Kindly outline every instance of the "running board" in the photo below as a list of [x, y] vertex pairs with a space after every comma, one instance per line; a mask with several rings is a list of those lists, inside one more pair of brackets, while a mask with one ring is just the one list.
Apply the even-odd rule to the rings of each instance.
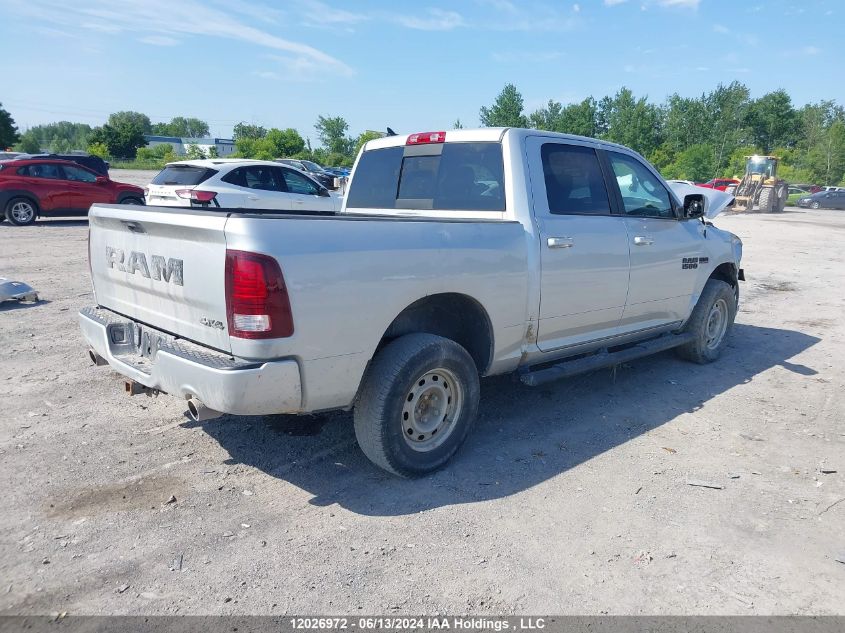
[[565, 360], [550, 367], [533, 371], [527, 371], [520, 376], [521, 383], [532, 387], [602, 368], [611, 366], [654, 354], [663, 351], [691, 342], [695, 337], [690, 333], [664, 335], [655, 339], [640, 343], [612, 353], [604, 349], [592, 355], [572, 360]]

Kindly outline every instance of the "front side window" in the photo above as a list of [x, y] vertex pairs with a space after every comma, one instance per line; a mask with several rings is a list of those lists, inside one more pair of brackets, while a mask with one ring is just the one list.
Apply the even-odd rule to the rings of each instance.
[[608, 195], [597, 155], [593, 148], [555, 143], [545, 143], [540, 150], [549, 209], [552, 214], [610, 214], [610, 208]]
[[622, 198], [623, 210], [626, 215], [633, 216], [665, 218], [675, 218], [669, 192], [651, 172], [638, 160], [631, 156], [614, 152], [607, 152]]
[[63, 179], [58, 166], [59, 165], [47, 163], [48, 164], [32, 164], [19, 168], [17, 173], [20, 175], [36, 178], [57, 179]]
[[288, 193], [308, 195], [319, 195], [319, 189], [311, 180], [300, 174], [290, 169], [282, 169]]
[[82, 168], [68, 165], [63, 165], [62, 169], [65, 175], [65, 179], [70, 181], [92, 183], [96, 181], [96, 176], [92, 173]]

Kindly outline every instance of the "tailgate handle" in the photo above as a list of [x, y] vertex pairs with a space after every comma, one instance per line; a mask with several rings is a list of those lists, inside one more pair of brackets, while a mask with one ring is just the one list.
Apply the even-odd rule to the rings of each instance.
[[130, 232], [137, 233], [146, 233], [143, 227], [140, 223], [133, 221], [128, 221], [122, 220], [121, 222], [125, 225]]

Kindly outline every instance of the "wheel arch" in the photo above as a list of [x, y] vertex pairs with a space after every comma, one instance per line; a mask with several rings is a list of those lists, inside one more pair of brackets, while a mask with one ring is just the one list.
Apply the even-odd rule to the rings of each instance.
[[717, 279], [728, 283], [731, 287], [736, 288], [738, 281], [738, 270], [734, 262], [723, 262], [714, 269], [709, 276], [708, 279]]
[[401, 311], [387, 328], [382, 336], [376, 349], [376, 354], [389, 342], [405, 334], [418, 333], [428, 333], [450, 339], [464, 347], [473, 359], [479, 374], [484, 375], [493, 360], [494, 340], [492, 324], [487, 312], [477, 300], [465, 294], [459, 293], [439, 293], [416, 300]]
[[0, 213], [5, 214], [8, 203], [12, 200], [18, 198], [24, 198], [34, 204], [37, 216], [40, 217], [41, 213], [41, 208], [38, 199], [38, 197], [28, 190], [5, 190], [0, 193]]

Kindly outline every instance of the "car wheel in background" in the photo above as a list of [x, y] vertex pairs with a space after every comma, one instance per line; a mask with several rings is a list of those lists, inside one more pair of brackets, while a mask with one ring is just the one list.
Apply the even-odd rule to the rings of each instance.
[[815, 201], [810, 204], [811, 208], [815, 209], [819, 209], [820, 207], [820, 203], [816, 201]]
[[134, 205], [145, 205], [144, 201], [139, 198], [133, 197], [126, 197], [121, 200], [119, 204]]
[[37, 215], [37, 207], [31, 200], [21, 197], [12, 199], [6, 204], [5, 214], [10, 223], [17, 226], [24, 226], [34, 223]]
[[463, 347], [449, 339], [429, 334], [416, 333], [403, 336], [389, 343], [376, 355], [366, 373], [354, 408], [354, 427], [357, 440], [363, 452], [376, 465], [392, 473], [406, 477], [420, 476], [440, 468], [453, 456], [465, 439], [476, 418], [479, 398], [479, 376], [474, 361]]

